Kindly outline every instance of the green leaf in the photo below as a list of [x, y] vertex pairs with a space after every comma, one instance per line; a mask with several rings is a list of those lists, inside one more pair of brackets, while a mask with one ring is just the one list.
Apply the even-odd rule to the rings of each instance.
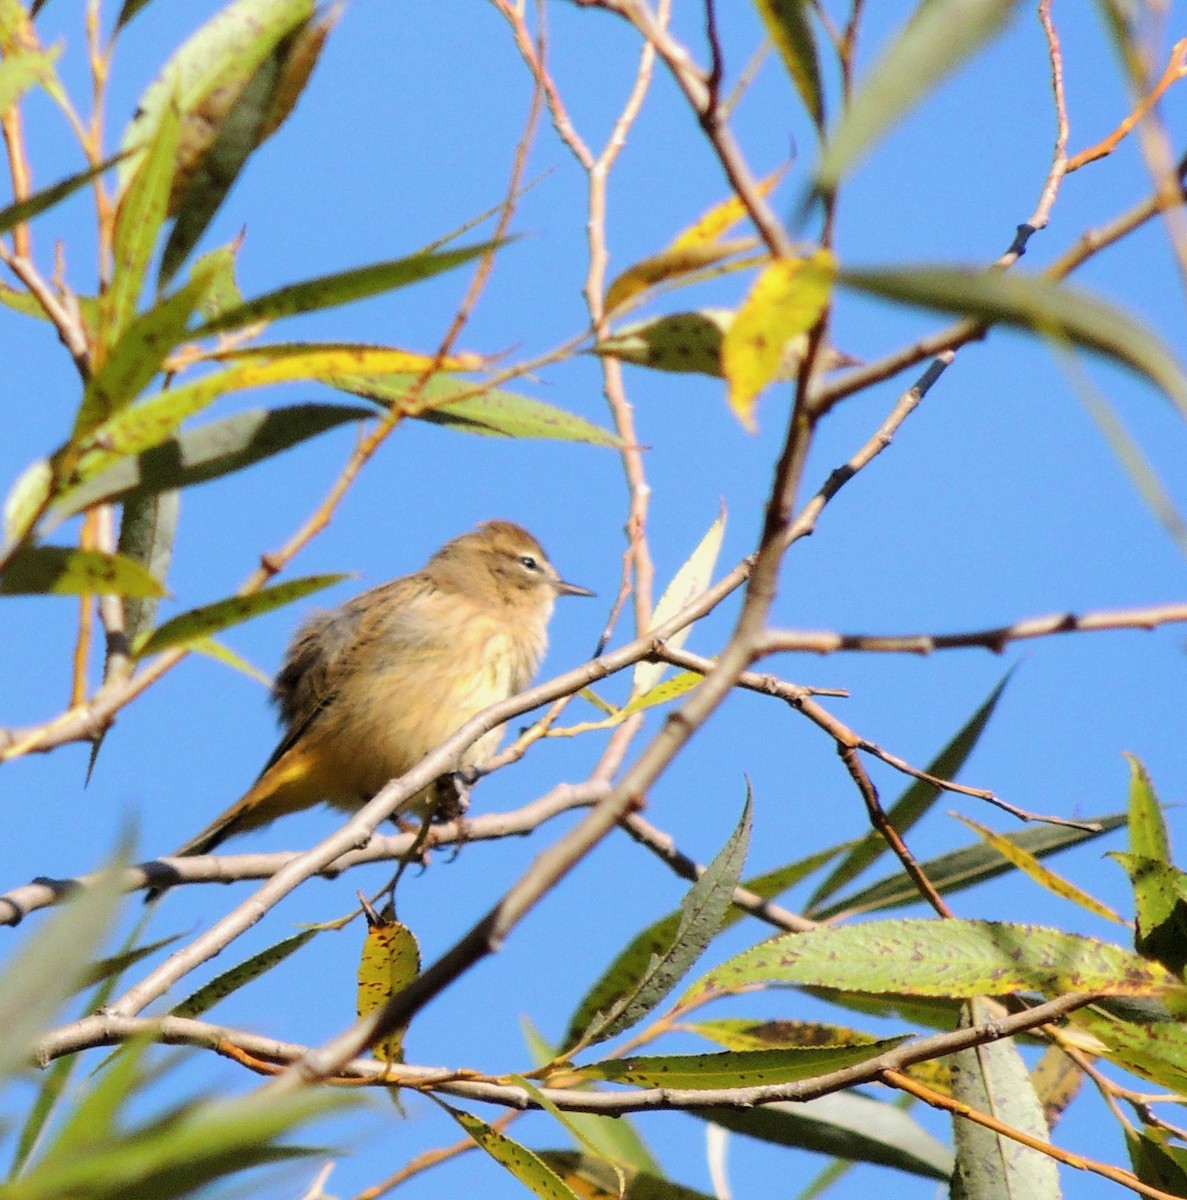
[[661, 704], [667, 703], [686, 694], [702, 682], [703, 678], [700, 674], [690, 671], [681, 673], [652, 687], [644, 693], [636, 696], [613, 715], [620, 720], [636, 713]]
[[122, 155], [116, 155], [95, 166], [73, 175], [21, 201], [0, 209], [0, 233], [5, 233], [57, 204], [107, 171], [121, 159]]
[[[562, 1044], [565, 1048], [574, 1046], [599, 1012], [604, 1011], [620, 997], [637, 987], [652, 960], [666, 951], [676, 937], [682, 918], [682, 912], [677, 910], [660, 919], [637, 934], [586, 994], [572, 1017]], [[765, 899], [770, 899], [786, 890], [847, 848], [852, 843], [845, 843], [818, 852], [745, 881], [741, 886]], [[728, 928], [750, 914], [747, 910], [733, 904], [722, 919], [722, 929]]]
[[924, 996], [969, 997], [1031, 991], [1054, 995], [1075, 991], [1100, 991], [1116, 995], [1154, 995], [1175, 985], [1174, 974], [1114, 945], [1044, 927], [1000, 922], [916, 919], [876, 921], [776, 937], [722, 964], [692, 986], [680, 1003], [689, 1004], [710, 994], [763, 984], [811, 985], [874, 993], [892, 992]]
[[509, 1138], [477, 1117], [448, 1105], [439, 1099], [437, 1101], [473, 1139], [477, 1145], [489, 1154], [517, 1180], [542, 1200], [580, 1200], [576, 1193], [563, 1182], [540, 1157], [526, 1147]]
[[505, 244], [505, 239], [442, 252], [417, 254], [407, 258], [377, 263], [289, 285], [231, 309], [207, 322], [194, 332], [194, 337], [203, 337], [261, 322], [337, 306], [400, 288], [462, 265], [491, 252]]
[[1135, 856], [1157, 860], [1165, 864], [1170, 864], [1170, 850], [1169, 837], [1162, 809], [1144, 765], [1134, 755], [1126, 755], [1130, 766], [1129, 817], [1130, 852]]
[[691, 1023], [681, 1023], [681, 1028], [694, 1033], [730, 1050], [755, 1050], [781, 1048], [831, 1048], [872, 1045], [876, 1040], [873, 1036], [851, 1028], [813, 1021], [791, 1020], [769, 1020], [759, 1021], [743, 1018], [725, 1018]]
[[[708, 588], [717, 562], [725, 531], [726, 512], [723, 503], [716, 517], [689, 557], [679, 568], [662, 595], [653, 612], [650, 628], [654, 629], [668, 621]], [[668, 666], [661, 662], [639, 662], [634, 669], [631, 693], [639, 695], [650, 690], [658, 683]], [[693, 622], [669, 637], [666, 642], [677, 650], [684, 645], [696, 622]]]
[[[966, 1200], [997, 1200], [1004, 1197], [1024, 1197], [1028, 1200], [1061, 1200], [1057, 1163], [1051, 1157], [962, 1117], [953, 1115], [956, 1159], [953, 1196]], [[1049, 1142], [1049, 1130], [1025, 1064], [1012, 1040], [1004, 1039], [955, 1053], [952, 1058], [951, 1077], [953, 1098], [1041, 1141]], [[980, 1024], [990, 1017], [983, 1002], [973, 999], [966, 1007], [962, 1025]]]
[[244, 674], [267, 689], [271, 687], [272, 679], [241, 656], [212, 638], [203, 638], [196, 641], [189, 646], [190, 651], [204, 655]]
[[330, 574], [302, 578], [267, 587], [248, 595], [238, 595], [179, 614], [137, 641], [132, 648], [139, 658], [178, 646], [184, 646], [283, 606], [342, 581], [348, 575]]
[[778, 51], [790, 78], [818, 130], [824, 125], [823, 92], [816, 52], [815, 41], [805, 0], [755, 0], [755, 5], [764, 23], [768, 36]]
[[650, 1087], [706, 1089], [761, 1086], [809, 1079], [864, 1062], [903, 1043], [909, 1034], [861, 1045], [818, 1047], [790, 1047], [688, 1055], [638, 1056], [609, 1060], [575, 1068], [582, 1077]]
[[[979, 839], [974, 844], [921, 863], [921, 868], [942, 894], [950, 895], [1015, 869], [996, 852]], [[821, 921], [830, 920], [841, 914], [855, 914], [883, 910], [916, 903], [920, 899], [917, 887], [904, 871], [899, 871], [857, 892], [850, 893], [821, 908], [810, 910], [813, 919]], [[1007, 835], [1008, 840], [1039, 859], [1094, 839], [1123, 826], [1127, 822], [1124, 813], [1086, 819], [1100, 826], [1098, 831], [1050, 825], [1034, 825]]]
[[115, 215], [113, 250], [113, 277], [101, 299], [104, 348], [110, 348], [116, 344], [136, 313], [150, 258], [154, 250], [158, 234], [165, 219], [176, 163], [180, 129], [180, 116], [175, 103], [167, 103], [162, 110], [160, 120], [152, 132], [152, 138], [120, 196]]
[[50, 501], [55, 483], [54, 471], [50, 462], [44, 458], [34, 462], [19, 475], [5, 500], [3, 511], [4, 538], [3, 547], [5, 552], [22, 541], [31, 531]]
[[[641, 1020], [666, 997], [702, 954], [719, 930], [726, 915], [745, 860], [751, 824], [752, 802], [748, 786], [746, 802], [738, 826], [686, 896], [671, 940], [650, 956], [645, 969], [632, 980], [622, 979], [627, 986], [611, 997], [605, 1010], [595, 1009], [575, 1039], [566, 1038], [565, 1050], [572, 1050], [574, 1041], [587, 1046], [611, 1037]], [[593, 993], [581, 1006], [586, 1010]]]
[[[585, 1200], [715, 1200], [708, 1194], [683, 1186], [663, 1177], [659, 1167], [626, 1172], [627, 1182], [624, 1191], [611, 1164], [592, 1156], [571, 1151], [541, 1150], [538, 1156]], [[578, 1114], [568, 1113], [569, 1120]]]
[[205, 319], [210, 320], [231, 308], [243, 304], [243, 298], [235, 278], [235, 262], [242, 238], [238, 238], [233, 242], [210, 251], [198, 258], [191, 269], [190, 278], [196, 278], [200, 275], [208, 279], [208, 290], [199, 305], [199, 310]]
[[921, 267], [890, 270], [844, 271], [839, 280], [856, 290], [943, 311], [963, 314], [986, 323], [1001, 323], [1067, 342], [1101, 354], [1145, 376], [1165, 393], [1181, 414], [1187, 418], [1187, 377], [1169, 349], [1147, 325], [1089, 292], [1038, 276], [945, 267]]
[[141, 597], [163, 595], [163, 589], [157, 580], [138, 563], [118, 555], [69, 547], [39, 546], [25, 549], [13, 559], [0, 578], [0, 594], [25, 595], [69, 594], [74, 595], [107, 594]]
[[956, 68], [998, 33], [1017, 7], [1016, 0], [921, 0], [905, 28], [882, 54], [858, 89], [829, 140], [817, 173], [817, 186], [824, 191], [834, 190], [875, 141]]
[[220, 974], [171, 1009], [170, 1016], [196, 1018], [211, 1010], [217, 1003], [262, 976], [285, 960], [311, 940], [320, 930], [306, 929], [270, 946]]
[[1136, 901], [1135, 947], [1143, 956], [1160, 962], [1176, 973], [1182, 973], [1187, 963], [1187, 874], [1164, 862], [1117, 851], [1110, 855], [1124, 867], [1132, 883]]
[[1139, 1130], [1127, 1125], [1123, 1129], [1133, 1170], [1141, 1181], [1174, 1196], [1187, 1196], [1187, 1150], [1169, 1143], [1169, 1135], [1165, 1130], [1149, 1127]]
[[143, 500], [164, 491], [194, 486], [249, 467], [342, 424], [374, 418], [372, 409], [339, 405], [304, 404], [272, 409], [252, 409], [182, 431], [136, 457], [125, 458], [81, 486], [63, 494], [54, 504], [56, 514], [65, 517], [103, 502]]
[[1091, 1006], [1074, 1014], [1071, 1019], [1074, 1025], [1089, 1032], [1103, 1044], [1100, 1052], [1110, 1061], [1139, 1076], [1180, 1094], [1187, 1092], [1187, 1025], [1181, 1020], [1151, 1020], [1125, 1019], [1107, 1012], [1098, 1006]]
[[803, 1102], [762, 1105], [748, 1110], [712, 1107], [692, 1110], [692, 1114], [743, 1135], [787, 1147], [805, 1149], [853, 1161], [874, 1163], [933, 1179], [948, 1179], [954, 1166], [951, 1151], [911, 1118], [892, 1105], [851, 1093], [838, 1093]]
[[[123, 508], [118, 549], [123, 556], [142, 565], [159, 584], [163, 595], [172, 559], [181, 501], [176, 490], [152, 496], [127, 499]], [[156, 595], [142, 598], [126, 598], [124, 604], [124, 636], [131, 646], [155, 620], [159, 599]]]
[[[1012, 674], [1012, 669], [1000, 681], [985, 700], [926, 768], [926, 773], [934, 777], [949, 780], [955, 779], [980, 739]], [[855, 847], [824, 880], [809, 898], [806, 914], [816, 920], [821, 903], [855, 878], [889, 849], [881, 834], [872, 832], [860, 840]], [[902, 835], [927, 813], [943, 793], [930, 784], [917, 779], [888, 810], [889, 823]]]
[[54, 46], [45, 51], [22, 50], [10, 55], [6, 55], [0, 63], [0, 112], [6, 111], [20, 100], [40, 79], [53, 76], [53, 64], [61, 54], [61, 47]]

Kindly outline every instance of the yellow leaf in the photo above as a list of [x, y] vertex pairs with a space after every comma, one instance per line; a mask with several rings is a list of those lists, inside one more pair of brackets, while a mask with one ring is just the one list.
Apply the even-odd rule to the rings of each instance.
[[[715, 242], [733, 226], [747, 215], [747, 208], [736, 194], [731, 194], [726, 200], [716, 205], [676, 237], [669, 246], [669, 251], [676, 251]], [[758, 190], [764, 196], [769, 194], [781, 180], [788, 167], [785, 163], [758, 184]]]
[[616, 277], [607, 290], [604, 307], [608, 313], [618, 309], [629, 300], [662, 282], [699, 271], [754, 246], [754, 238], [727, 241], [691, 244], [678, 247], [674, 245], [654, 256], [638, 262]]
[[835, 258], [828, 249], [821, 249], [805, 259], [786, 259], [773, 262], [761, 272], [723, 339], [722, 365], [728, 384], [729, 403], [747, 430], [753, 432], [755, 428], [753, 412], [755, 398], [777, 377], [789, 339], [812, 328], [827, 305], [837, 270]]
[[[416, 938], [407, 927], [395, 920], [382, 920], [368, 910], [368, 932], [358, 971], [357, 1011], [360, 1019], [377, 1010], [418, 975], [420, 970], [420, 953]], [[397, 1030], [375, 1044], [372, 1049], [376, 1058], [389, 1063], [402, 1062], [403, 1030]]]

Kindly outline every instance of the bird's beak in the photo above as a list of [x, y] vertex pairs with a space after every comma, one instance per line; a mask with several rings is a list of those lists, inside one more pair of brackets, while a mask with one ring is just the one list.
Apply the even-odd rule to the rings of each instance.
[[563, 595], [567, 595], [591, 597], [595, 597], [596, 593], [584, 587], [559, 579], [554, 582], [554, 586], [558, 594]]

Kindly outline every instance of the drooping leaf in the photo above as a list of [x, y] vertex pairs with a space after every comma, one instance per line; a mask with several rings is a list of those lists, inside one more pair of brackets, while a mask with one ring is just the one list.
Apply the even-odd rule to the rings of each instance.
[[[572, 1027], [564, 1049], [571, 1050], [576, 1042], [586, 1046], [605, 1040], [631, 1026], [651, 1011], [666, 997], [702, 954], [720, 928], [727, 912], [745, 860], [751, 824], [751, 800], [749, 790], [739, 825], [685, 897], [671, 940], [655, 949], [644, 969], [619, 992], [610, 998], [606, 1009], [593, 1010], [574, 1039]], [[581, 1008], [587, 1010], [588, 998]]]
[[914, 1120], [895, 1106], [846, 1091], [802, 1102], [768, 1104], [744, 1110], [724, 1107], [692, 1110], [693, 1114], [737, 1133], [785, 1147], [805, 1149], [858, 1162], [868, 1162], [933, 1179], [948, 1179], [953, 1167], [952, 1152]]
[[983, 921], [909, 918], [827, 928], [778, 937], [742, 953], [705, 976], [687, 992], [683, 1002], [756, 984], [792, 984], [831, 987], [863, 992], [891, 992], [925, 996], [970, 997], [1032, 990], [1054, 995], [1077, 991], [1099, 991], [1116, 995], [1154, 995], [1175, 985], [1173, 973], [1119, 947], [1089, 938], [1039, 926]]
[[339, 574], [329, 574], [296, 579], [268, 587], [247, 595], [235, 596], [190, 610], [172, 618], [157, 628], [137, 639], [133, 646], [134, 652], [141, 657], [179, 646], [186, 646], [260, 615], [269, 612], [342, 581], [349, 576]]
[[812, 28], [809, 16], [809, 5], [802, 0], [755, 0], [755, 4], [764, 23], [768, 36], [778, 51], [788, 73], [815, 126], [819, 129], [824, 125], [823, 91]]
[[306, 929], [268, 947], [220, 974], [176, 1005], [170, 1011], [170, 1015], [176, 1017], [196, 1018], [208, 1012], [219, 1002], [270, 971], [310, 941], [320, 930]]
[[[414, 980], [420, 971], [421, 962], [419, 945], [412, 931], [398, 921], [380, 919], [367, 912], [368, 930], [358, 970], [357, 987], [357, 1014], [361, 1019], [383, 1007], [391, 998]], [[390, 1064], [402, 1062], [404, 1029], [395, 1029], [374, 1044], [372, 1050], [375, 1057]]]
[[1000, 31], [1017, 6], [1016, 0], [921, 0], [904, 29], [898, 34], [871, 69], [831, 135], [817, 173], [818, 187], [824, 191], [832, 191], [879, 137], [955, 69]]
[[947, 312], [963, 314], [986, 323], [1002, 323], [1073, 344], [1098, 353], [1145, 376], [1168, 397], [1182, 415], [1187, 416], [1187, 377], [1172, 353], [1147, 325], [1089, 292], [1039, 276], [945, 267], [918, 267], [893, 270], [843, 271], [839, 281], [857, 290]]
[[[708, 588], [716, 565], [725, 531], [726, 513], [723, 505], [708, 529], [689, 557], [679, 568], [656, 605], [652, 616], [651, 629], [657, 628], [668, 621]], [[633, 670], [632, 693], [637, 696], [649, 691], [657, 684], [667, 668], [663, 662], [639, 662]], [[678, 650], [685, 643], [693, 628], [690, 623], [667, 639], [669, 645]]]
[[783, 364], [788, 340], [813, 328], [829, 301], [837, 267], [831, 252], [824, 248], [803, 259], [789, 259], [773, 262], [761, 271], [735, 318], [724, 335], [721, 359], [731, 406], [746, 430], [755, 431], [754, 404], [759, 394], [776, 379]]
[[[926, 773], [936, 778], [954, 780], [980, 739], [1012, 674], [1012, 669], [998, 683], [983, 702], [926, 768]], [[855, 878], [888, 850], [886, 839], [871, 830], [822, 882], [809, 899], [806, 912], [811, 917], [820, 910], [821, 903]], [[916, 780], [889, 809], [887, 815], [892, 826], [901, 834], [908, 832], [931, 808], [943, 793], [923, 780]]]
[[[979, 840], [971, 845], [920, 863], [922, 870], [942, 894], [950, 895], [1015, 869], [996, 852]], [[847, 894], [820, 908], [812, 908], [809, 915], [816, 920], [831, 920], [839, 915], [878, 911], [919, 902], [917, 885], [902, 870], [856, 892]], [[1092, 830], [1050, 825], [1034, 825], [1004, 836], [1039, 859], [1094, 839], [1121, 827], [1127, 822], [1124, 813], [1086, 819], [1101, 828]]]
[[55, 503], [55, 512], [64, 517], [102, 502], [143, 500], [167, 490], [190, 487], [246, 468], [340, 425], [374, 417], [371, 409], [341, 405], [304, 404], [272, 409], [249, 409], [178, 433], [136, 457], [125, 458], [76, 489], [65, 493]]
[[163, 590], [158, 581], [140, 564], [118, 555], [69, 547], [37, 546], [25, 549], [10, 562], [0, 577], [0, 594], [29, 595], [69, 594], [74, 595], [109, 594], [141, 597], [163, 595]]
[[271, 677], [256, 667], [241, 656], [213, 638], [200, 638], [189, 646], [190, 651], [204, 655], [244, 674], [266, 688], [270, 688], [272, 683]]
[[333, 307], [387, 292], [455, 268], [493, 251], [505, 244], [505, 239], [434, 253], [417, 254], [406, 258], [377, 263], [288, 285], [224, 312], [197, 329], [193, 336], [202, 337], [288, 316]]
[[[965, 1200], [997, 1200], [1008, 1196], [1029, 1200], [1061, 1200], [1057, 1162], [1049, 1156], [956, 1114], [953, 1118], [956, 1153], [953, 1194]], [[952, 1059], [952, 1093], [955, 1099], [1041, 1141], [1050, 1141], [1042, 1109], [1023, 1060], [1011, 1039], [1004, 1039], [957, 1052]], [[975, 998], [966, 1007], [964, 1024], [983, 1023], [988, 1016]]]

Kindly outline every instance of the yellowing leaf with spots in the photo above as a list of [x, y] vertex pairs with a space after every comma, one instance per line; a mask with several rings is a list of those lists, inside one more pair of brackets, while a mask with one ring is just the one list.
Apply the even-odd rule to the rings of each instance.
[[[368, 912], [368, 932], [358, 972], [357, 1010], [360, 1018], [367, 1016], [384, 1005], [394, 995], [410, 983], [420, 972], [420, 956], [418, 943], [410, 930], [399, 922], [382, 920]], [[388, 1063], [397, 1063], [403, 1060], [402, 1046], [403, 1032], [402, 1028], [380, 1040], [371, 1048], [375, 1057]]]
[[620, 308], [629, 300], [659, 284], [679, 277], [694, 274], [755, 246], [753, 237], [720, 242], [699, 242], [670, 247], [656, 255], [634, 264], [614, 279], [606, 293], [604, 307], [608, 313]]
[[825, 248], [804, 259], [788, 259], [772, 262], [760, 274], [723, 339], [722, 365], [728, 384], [729, 403], [747, 430], [754, 431], [754, 403], [757, 397], [778, 375], [788, 340], [812, 328], [828, 303], [837, 268], [834, 256]]
[[[735, 194], [731, 194], [726, 200], [716, 205], [676, 237], [669, 247], [669, 251], [678, 251], [693, 247], [714, 243], [747, 215], [747, 210], [741, 199]], [[768, 195], [782, 179], [787, 167], [783, 164], [758, 184], [758, 191], [764, 196]]]

